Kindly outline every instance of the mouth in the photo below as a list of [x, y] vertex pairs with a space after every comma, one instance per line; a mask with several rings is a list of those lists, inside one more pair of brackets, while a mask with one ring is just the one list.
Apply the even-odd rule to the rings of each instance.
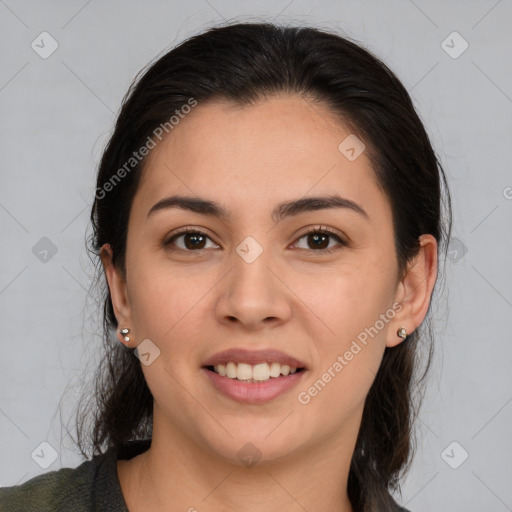
[[264, 362], [253, 365], [245, 363], [226, 362], [226, 364], [208, 365], [203, 368], [222, 377], [242, 382], [251, 383], [260, 383], [278, 379], [284, 377], [305, 371], [305, 367], [294, 367], [276, 362]]
[[280, 396], [284, 396], [305, 379], [309, 369], [303, 361], [285, 352], [268, 347], [257, 350], [249, 350], [244, 347], [235, 347], [230, 349], [219, 352], [202, 362], [201, 370], [211, 385], [224, 396], [241, 403], [256, 404], [273, 400]]
[[224, 396], [243, 404], [259, 404], [271, 401], [289, 392], [294, 388], [305, 378], [307, 368], [301, 367], [292, 367], [288, 365], [271, 362], [266, 362], [254, 364], [228, 362], [224, 364], [206, 365], [201, 368], [209, 383]]

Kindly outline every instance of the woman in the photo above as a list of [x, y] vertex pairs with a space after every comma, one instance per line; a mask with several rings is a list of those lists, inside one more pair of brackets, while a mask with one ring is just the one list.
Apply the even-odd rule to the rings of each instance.
[[[342, 37], [311, 28], [285, 28], [270, 24], [235, 24], [209, 30], [186, 41], [151, 65], [129, 90], [101, 161], [91, 219], [94, 230], [91, 247], [100, 262], [98, 278], [106, 277], [104, 319], [106, 355], [97, 374], [94, 419], [90, 433], [88, 403], [79, 409], [77, 442], [83, 455], [94, 457], [77, 468], [56, 470], [0, 492], [1, 510], [260, 511], [403, 511], [392, 497], [412, 458], [418, 366], [430, 360], [431, 348], [427, 317], [437, 276], [439, 249], [446, 248], [451, 226], [450, 200], [443, 171], [409, 96], [395, 75], [372, 54]], [[422, 341], [427, 347], [426, 361], [418, 357]]]

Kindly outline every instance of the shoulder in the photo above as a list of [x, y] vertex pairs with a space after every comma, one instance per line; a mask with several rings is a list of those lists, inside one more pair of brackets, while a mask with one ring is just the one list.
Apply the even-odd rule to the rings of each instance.
[[110, 447], [105, 453], [97, 455], [75, 468], [64, 468], [37, 476], [20, 485], [9, 487], [0, 488], [0, 512], [58, 512], [62, 511], [85, 512], [98, 511], [121, 512], [128, 512], [119, 481], [117, 469], [117, 460], [128, 459], [141, 453], [149, 448], [151, 439], [141, 440], [131, 441], [119, 447]]
[[91, 487], [94, 481], [99, 457], [90, 461], [86, 461], [76, 468], [64, 468], [37, 476], [20, 485], [0, 488], [0, 511], [5, 512], [37, 512], [64, 510], [68, 509], [79, 512], [91, 510]]

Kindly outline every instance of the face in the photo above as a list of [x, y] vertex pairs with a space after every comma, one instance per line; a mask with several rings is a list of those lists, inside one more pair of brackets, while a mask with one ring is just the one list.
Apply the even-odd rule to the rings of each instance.
[[[327, 108], [297, 96], [282, 95], [246, 108], [220, 102], [196, 106], [150, 155], [130, 212], [126, 254], [126, 281], [109, 282], [120, 327], [130, 326], [134, 346], [148, 338], [156, 359], [142, 368], [155, 402], [155, 425], [221, 457], [236, 461], [238, 451], [248, 442], [254, 443], [265, 461], [290, 456], [317, 447], [330, 447], [359, 426], [364, 401], [378, 369], [385, 347], [399, 343], [396, 331], [400, 325], [399, 282], [390, 204], [377, 182], [365, 151], [352, 161], [337, 148], [352, 132], [331, 117]], [[217, 390], [203, 365], [218, 352], [234, 348], [254, 350], [275, 349], [295, 358], [306, 366], [290, 388], [271, 399], [250, 402], [236, 399]], [[226, 211], [225, 217], [176, 207], [152, 207], [167, 197], [176, 195], [215, 202]], [[336, 207], [281, 209], [281, 217], [273, 216], [281, 204], [310, 198], [343, 197]]]

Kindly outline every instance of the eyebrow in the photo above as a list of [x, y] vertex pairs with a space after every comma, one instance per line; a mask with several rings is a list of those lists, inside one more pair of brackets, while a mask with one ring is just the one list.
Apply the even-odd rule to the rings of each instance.
[[[325, 209], [342, 208], [351, 210], [359, 214], [368, 219], [369, 217], [366, 211], [357, 203], [349, 199], [336, 195], [324, 196], [310, 197], [287, 201], [279, 204], [274, 209], [271, 216], [273, 221], [277, 223], [286, 217], [298, 215], [307, 212]], [[152, 206], [148, 213], [149, 217], [160, 211], [168, 209], [176, 208], [204, 215], [226, 219], [230, 218], [231, 212], [217, 202], [197, 197], [173, 195], [162, 199]]]

